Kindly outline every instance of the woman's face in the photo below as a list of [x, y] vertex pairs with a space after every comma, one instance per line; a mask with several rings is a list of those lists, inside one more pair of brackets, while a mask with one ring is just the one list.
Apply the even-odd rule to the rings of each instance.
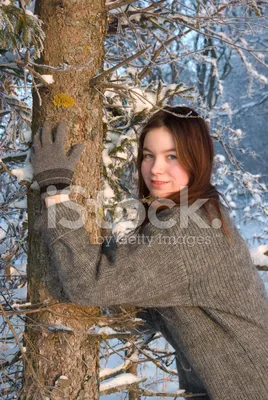
[[185, 170], [183, 169], [178, 160], [175, 148], [175, 143], [171, 134], [166, 128], [162, 127], [163, 128], [156, 128], [151, 130], [146, 134], [143, 147], [143, 158], [141, 166], [141, 172], [145, 183], [150, 193], [154, 197], [158, 197], [162, 198], [166, 197], [172, 193], [180, 191], [182, 186], [186, 186], [189, 181], [189, 177]]

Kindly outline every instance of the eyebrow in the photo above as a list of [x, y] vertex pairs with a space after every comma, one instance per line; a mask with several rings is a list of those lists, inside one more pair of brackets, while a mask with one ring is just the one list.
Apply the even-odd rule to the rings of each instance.
[[[165, 150], [164, 153], [170, 152], [174, 151], [172, 152], [176, 152], [176, 149], [174, 148], [170, 148], [172, 149]], [[143, 151], [146, 151], [151, 152], [151, 150], [147, 149], [149, 148], [143, 147]]]

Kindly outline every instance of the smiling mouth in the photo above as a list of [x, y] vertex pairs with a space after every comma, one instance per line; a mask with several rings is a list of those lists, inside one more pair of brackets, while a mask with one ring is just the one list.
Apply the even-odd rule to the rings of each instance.
[[168, 183], [168, 182], [163, 181], [159, 181], [151, 180], [152, 185], [159, 186], [161, 186]]

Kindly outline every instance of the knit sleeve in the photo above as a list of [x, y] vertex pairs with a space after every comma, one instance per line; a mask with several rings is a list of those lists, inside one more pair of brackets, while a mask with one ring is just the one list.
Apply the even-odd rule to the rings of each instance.
[[[101, 251], [103, 246], [90, 243], [88, 232], [82, 227], [77, 227], [78, 214], [73, 203], [68, 201], [44, 210], [36, 224], [36, 229], [40, 230], [45, 241], [51, 252], [53, 262], [57, 270], [64, 289], [71, 302], [83, 305], [107, 306], [121, 304], [127, 304], [144, 307], [165, 307], [179, 305], [191, 305], [188, 290], [187, 274], [177, 246], [168, 241], [159, 240], [159, 232], [163, 233], [162, 229], [153, 227], [150, 223], [145, 229], [143, 235], [128, 236], [127, 241], [117, 244], [113, 244], [113, 248], [105, 254]], [[165, 230], [167, 236], [169, 230]]]

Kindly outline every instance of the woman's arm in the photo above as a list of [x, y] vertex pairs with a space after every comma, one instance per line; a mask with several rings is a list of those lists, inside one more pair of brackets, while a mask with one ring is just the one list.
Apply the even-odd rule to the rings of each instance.
[[70, 200], [45, 209], [37, 224], [52, 254], [52, 258], [57, 269], [65, 291], [71, 301], [79, 304], [105, 306], [120, 304], [130, 304], [145, 307], [159, 307], [179, 305], [191, 305], [188, 289], [188, 283], [185, 268], [176, 245], [168, 244], [159, 239], [159, 234], [168, 235], [167, 231], [148, 226], [144, 231], [144, 235], [128, 237], [128, 242], [111, 247], [112, 258], [101, 253], [101, 245], [91, 244], [89, 240], [89, 235], [83, 227], [76, 229], [75, 225], [79, 217], [78, 206]]
[[[48, 204], [48, 202], [58, 202], [59, 198], [48, 197], [45, 201], [49, 207], [44, 210], [36, 224], [49, 248], [64, 289], [72, 302], [87, 305], [100, 305], [131, 304], [144, 307], [169, 306], [180, 304], [191, 304], [188, 292], [188, 284], [184, 265], [180, 256], [178, 246], [172, 246], [158, 241], [159, 230], [147, 228], [146, 237], [133, 236], [131, 241], [118, 245], [107, 255], [102, 254], [100, 245], [90, 244], [89, 235], [82, 226], [76, 223], [79, 218], [79, 206], [66, 198], [64, 202], [57, 204]], [[82, 153], [84, 147], [81, 143], [73, 145], [66, 155], [65, 148], [67, 128], [65, 123], [60, 123], [54, 136], [52, 132], [52, 127], [49, 123], [45, 123], [42, 130], [38, 131], [34, 138], [34, 143], [31, 153], [31, 157], [34, 173], [34, 178], [38, 183], [43, 197], [61, 190], [71, 184], [75, 167]], [[137, 242], [137, 238], [141, 238], [141, 242]]]

